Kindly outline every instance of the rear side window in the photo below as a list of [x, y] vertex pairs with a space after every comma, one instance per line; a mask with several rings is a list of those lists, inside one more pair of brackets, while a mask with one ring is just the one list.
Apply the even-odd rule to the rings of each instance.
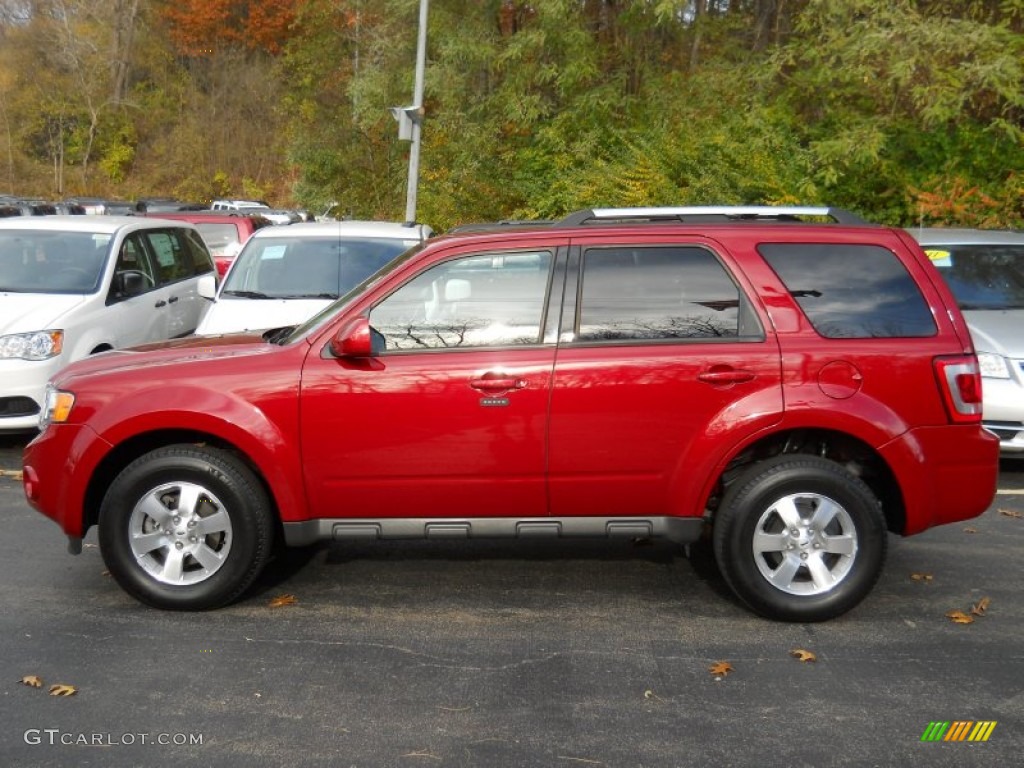
[[928, 337], [936, 334], [937, 329], [928, 305], [907, 270], [893, 252], [879, 246], [847, 244], [772, 244], [759, 244], [759, 252], [780, 278], [819, 334], [828, 338]]
[[738, 337], [763, 338], [763, 333], [743, 295], [713, 253], [701, 247], [675, 246], [671, 247], [621, 247], [588, 249], [584, 255], [579, 327], [576, 336], [577, 341], [633, 341], [734, 339]]

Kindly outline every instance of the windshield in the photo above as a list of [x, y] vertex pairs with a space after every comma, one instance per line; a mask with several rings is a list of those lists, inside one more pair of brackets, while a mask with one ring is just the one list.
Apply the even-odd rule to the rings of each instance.
[[408, 248], [409, 241], [389, 239], [340, 239], [336, 237], [275, 237], [269, 238], [251, 238], [226, 277], [220, 296], [262, 299], [285, 299], [318, 298], [336, 300]]
[[112, 238], [110, 234], [76, 232], [20, 230], [0, 230], [0, 292], [63, 294], [88, 294], [98, 291]]
[[993, 309], [1024, 309], [1024, 245], [995, 244], [950, 246], [930, 245], [924, 246], [924, 250], [943, 276], [951, 289], [961, 309], [966, 310]]
[[376, 273], [369, 276], [337, 300], [324, 308], [305, 322], [295, 327], [291, 332], [276, 339], [276, 343], [287, 344], [303, 337], [329, 320], [346, 304], [353, 299], [361, 295], [370, 287], [410, 259], [422, 249], [425, 244], [417, 241], [415, 245], [393, 260]]

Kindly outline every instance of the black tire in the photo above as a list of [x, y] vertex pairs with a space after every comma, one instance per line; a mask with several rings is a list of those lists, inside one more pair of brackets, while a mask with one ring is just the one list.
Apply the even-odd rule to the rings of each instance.
[[270, 555], [274, 538], [274, 522], [266, 492], [252, 471], [231, 453], [220, 449], [190, 445], [174, 445], [152, 451], [135, 460], [118, 475], [104, 496], [99, 515], [99, 539], [102, 556], [112, 576], [125, 591], [147, 605], [170, 610], [204, 610], [218, 607], [237, 599], [261, 573]]
[[714, 520], [713, 541], [716, 561], [723, 577], [738, 597], [757, 613], [773, 619], [800, 622], [824, 621], [849, 611], [871, 591], [881, 572], [886, 556], [887, 530], [879, 501], [866, 484], [834, 462], [812, 456], [787, 454], [757, 463], [741, 475], [727, 490]]

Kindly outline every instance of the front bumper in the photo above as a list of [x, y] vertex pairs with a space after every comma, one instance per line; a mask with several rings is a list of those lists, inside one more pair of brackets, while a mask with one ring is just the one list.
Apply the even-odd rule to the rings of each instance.
[[102, 456], [111, 448], [109, 444], [84, 425], [62, 424], [50, 426], [27, 445], [23, 455], [23, 487], [27, 501], [34, 508], [57, 523], [71, 539], [81, 539], [88, 530], [91, 510], [85, 508], [86, 492], [93, 472]]
[[1024, 457], [1024, 360], [1010, 360], [1013, 377], [1007, 379], [983, 378], [983, 425], [999, 437], [1001, 453], [1005, 456], [1013, 456]]
[[30, 431], [38, 428], [39, 414], [43, 404], [44, 394], [47, 382], [64, 364], [60, 356], [46, 360], [34, 361], [7, 359], [0, 360], [0, 432]]

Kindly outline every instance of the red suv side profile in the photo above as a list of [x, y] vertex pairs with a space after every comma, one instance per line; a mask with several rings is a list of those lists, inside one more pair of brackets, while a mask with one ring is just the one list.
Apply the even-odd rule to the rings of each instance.
[[709, 525], [715, 556], [726, 581], [745, 604], [763, 616], [790, 621], [822, 621], [851, 609], [870, 592], [884, 565], [888, 532], [904, 535], [980, 515], [994, 498], [999, 440], [981, 427], [981, 381], [970, 335], [949, 289], [912, 238], [902, 230], [872, 226], [838, 209], [745, 207], [581, 210], [561, 222], [498, 226], [436, 238], [409, 251], [301, 326], [254, 335], [194, 338], [112, 352], [73, 364], [51, 380], [41, 433], [25, 449], [23, 483], [29, 503], [62, 526], [73, 553], [94, 524], [108, 570], [125, 590], [146, 604], [167, 609], [209, 609], [239, 598], [263, 569], [274, 546], [349, 539], [622, 536], [694, 542]]

